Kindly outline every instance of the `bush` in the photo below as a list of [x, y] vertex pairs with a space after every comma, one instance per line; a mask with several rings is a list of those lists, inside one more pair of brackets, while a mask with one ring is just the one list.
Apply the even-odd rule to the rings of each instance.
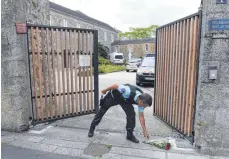
[[126, 69], [125, 66], [119, 65], [99, 65], [99, 73], [109, 73], [113, 72], [122, 71]]
[[99, 59], [99, 64], [106, 65], [111, 65], [111, 63], [109, 59], [106, 59], [100, 56]]
[[110, 60], [106, 59], [105, 58], [100, 56], [99, 59], [99, 73], [109, 73], [113, 72], [122, 71], [126, 69], [125, 66], [117, 65], [113, 65]]

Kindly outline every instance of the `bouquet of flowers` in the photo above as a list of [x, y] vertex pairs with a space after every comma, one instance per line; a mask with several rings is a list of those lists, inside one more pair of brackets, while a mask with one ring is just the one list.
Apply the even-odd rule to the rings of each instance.
[[149, 144], [161, 149], [168, 150], [169, 150], [171, 146], [169, 142], [165, 141], [153, 141], [149, 143]]
[[146, 141], [143, 143], [149, 144], [156, 147], [161, 149], [168, 150], [171, 148], [171, 145], [168, 140], [153, 140], [155, 141], [150, 141], [146, 142]]

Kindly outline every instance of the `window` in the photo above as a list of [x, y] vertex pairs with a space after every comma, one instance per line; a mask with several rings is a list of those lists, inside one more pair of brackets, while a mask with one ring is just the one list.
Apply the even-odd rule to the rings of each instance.
[[123, 59], [123, 56], [121, 55], [115, 55], [115, 59]]
[[114, 40], [114, 36], [111, 32], [111, 42], [115, 41]]
[[67, 20], [65, 19], [63, 19], [63, 26], [66, 27], [67, 27]]
[[51, 21], [52, 23], [52, 16], [50, 14], [50, 22], [49, 20], [50, 24], [51, 25], [52, 25]]
[[149, 58], [144, 58], [144, 59], [141, 65], [143, 67], [154, 67], [155, 65], [155, 57], [147, 57]]
[[105, 30], [104, 33], [104, 40], [107, 41], [107, 34]]
[[115, 52], [119, 52], [119, 46], [116, 46], [115, 50], [117, 51]]
[[146, 44], [145, 47], [145, 51], [148, 52], [149, 51], [148, 44]]
[[80, 23], [77, 23], [77, 28], [80, 28]]
[[147, 53], [145, 57], [155, 57], [155, 54], [153, 53], [148, 53], [148, 55]]

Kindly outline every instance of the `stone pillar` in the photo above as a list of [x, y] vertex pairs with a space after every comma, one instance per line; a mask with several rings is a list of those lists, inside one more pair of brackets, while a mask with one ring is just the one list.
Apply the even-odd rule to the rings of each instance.
[[1, 0], [2, 9], [1, 16], [2, 16], [1, 31], [2, 36], [1, 42], [2, 40], [1, 48], [2, 46], [1, 65], [1, 75], [2, 79], [1, 88], [2, 93], [1, 100], [1, 107], [2, 117], [1, 124], [3, 130], [20, 131], [27, 130], [29, 123], [29, 116], [31, 116], [31, 110], [32, 106], [31, 101], [30, 78], [29, 73], [29, 65], [27, 45], [27, 34], [17, 34], [15, 24], [17, 22], [22, 22], [26, 23], [26, 21], [36, 24], [48, 24], [49, 20], [49, 0], [20, 0], [15, 1], [9, 0]]
[[[220, 0], [203, 0], [202, 9], [202, 28], [200, 50], [199, 61], [197, 97], [196, 106], [195, 131], [195, 143], [197, 147], [199, 147], [201, 153], [212, 155], [229, 156], [229, 4], [216, 4], [216, 2]], [[217, 79], [209, 79], [209, 69], [217, 70]], [[220, 20], [215, 22], [211, 22], [211, 20]], [[223, 2], [226, 0], [221, 0]]]

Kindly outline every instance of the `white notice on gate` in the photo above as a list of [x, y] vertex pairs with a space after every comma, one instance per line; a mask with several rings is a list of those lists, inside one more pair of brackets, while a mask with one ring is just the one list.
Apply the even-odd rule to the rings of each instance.
[[81, 67], [90, 66], [90, 55], [79, 55], [79, 66]]

